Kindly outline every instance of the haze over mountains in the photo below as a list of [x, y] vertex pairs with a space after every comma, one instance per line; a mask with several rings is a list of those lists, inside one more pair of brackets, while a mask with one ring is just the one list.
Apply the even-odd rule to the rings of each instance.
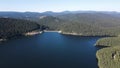
[[[63, 11], [63, 12], [52, 12], [52, 11], [46, 11], [46, 12], [15, 12], [15, 11], [2, 11], [0, 12], [0, 16], [4, 16], [5, 15], [9, 16], [9, 15], [16, 15], [17, 16], [17, 15], [23, 16], [23, 15], [36, 16], [37, 15], [37, 16], [40, 16], [40, 15], [51, 15], [51, 16], [54, 16], [54, 15], [64, 15], [64, 14], [77, 14], [77, 13], [105, 13], [105, 14], [116, 14], [117, 15], [117, 14], [120, 14], [119, 12], [116, 12], [116, 11]], [[17, 15], [16, 15], [17, 14]]]

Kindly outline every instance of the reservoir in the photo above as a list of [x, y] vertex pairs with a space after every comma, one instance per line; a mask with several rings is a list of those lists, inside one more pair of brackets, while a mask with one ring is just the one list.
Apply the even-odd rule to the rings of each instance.
[[8, 41], [1, 44], [0, 45], [0, 68], [98, 68], [97, 64], [96, 53], [96, 51], [100, 48], [95, 47], [94, 45], [96, 42], [100, 37], [83, 37], [77, 36], [63, 35], [56, 32], [46, 32], [44, 33], [29, 37], [21, 37], [17, 39], [13, 39]]

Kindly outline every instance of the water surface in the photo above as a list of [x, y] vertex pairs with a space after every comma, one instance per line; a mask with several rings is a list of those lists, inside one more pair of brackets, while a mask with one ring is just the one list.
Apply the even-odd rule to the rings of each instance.
[[35, 68], [98, 68], [97, 64], [96, 55], [95, 57], [96, 51], [99, 49], [94, 46], [95, 42], [101, 37], [86, 37], [74, 36], [62, 35], [58, 33], [54, 32], [48, 32], [41, 34], [30, 37], [23, 37], [16, 39], [10, 40], [2, 44], [0, 44], [0, 68]]

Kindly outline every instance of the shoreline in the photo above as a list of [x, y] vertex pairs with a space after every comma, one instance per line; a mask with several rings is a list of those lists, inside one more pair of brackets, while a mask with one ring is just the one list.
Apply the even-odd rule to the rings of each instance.
[[46, 30], [42, 31], [45, 32], [55, 32], [65, 35], [71, 35], [75, 36], [88, 37], [115, 37], [115, 36], [103, 35], [84, 35], [81, 33], [82, 34], [76, 33], [64, 32], [60, 31], [62, 30], [56, 31], [52, 30], [54, 31]]
[[[80, 33], [73, 33], [72, 32], [70, 33], [70, 32], [62, 32], [60, 29], [59, 31], [49, 31], [49, 30], [43, 30], [43, 31], [40, 31], [40, 30], [34, 30], [34, 31], [28, 32], [23, 34], [24, 36], [33, 36], [38, 34], [42, 34], [43, 32], [56, 32], [60, 34], [63, 34], [63, 35], [71, 35], [71, 36], [81, 36], [81, 37], [115, 37], [115, 36], [108, 36], [107, 35], [105, 36], [105, 35], [83, 35], [82, 33], [81, 34]], [[106, 48], [106, 46], [102, 46], [100, 45], [100, 46], [99, 45], [96, 45], [97, 41], [101, 39], [98, 39], [94, 45], [95, 45], [95, 47], [98, 47], [99, 48], [99, 50], [96, 50], [96, 53], [95, 53], [96, 54], [96, 58], [98, 63], [98, 67], [101, 67], [99, 65], [100, 60], [97, 54], [99, 50], [103, 50], [103, 48]], [[0, 43], [8, 40], [8, 39], [0, 39]], [[100, 47], [100, 48], [99, 48]]]
[[[107, 36], [103, 35], [84, 35], [81, 33], [82, 34], [76, 33], [64, 32], [60, 30], [55, 30], [57, 31], [53, 30], [42, 30], [44, 31], [38, 30], [33, 30], [35, 31], [28, 32], [21, 34], [24, 36], [33, 36], [39, 34], [41, 34], [45, 32], [56, 32], [60, 34], [67, 35], [75, 36], [88, 37], [116, 37], [114, 36], [109, 36], [105, 35]], [[1, 37], [0, 42], [6, 41], [8, 39], [2, 39]]]
[[30, 32], [24, 33], [23, 35], [27, 36], [31, 36], [35, 35], [40, 34], [43, 32], [41, 31], [32, 31]]
[[61, 33], [63, 31], [56, 31], [58, 30], [55, 31], [45, 30], [42, 32], [56, 32]]
[[[43, 32], [56, 32], [60, 34], [63, 34], [63, 35], [81, 36], [81, 37], [106, 37], [106, 36], [92, 36], [93, 35], [85, 36], [81, 34], [78, 34], [78, 33], [69, 33], [69, 32], [62, 32], [62, 31], [47, 31], [48, 30], [40, 31], [40, 30], [34, 30], [34, 31], [28, 32], [23, 34], [24, 36], [33, 36], [38, 34], [42, 34]], [[7, 39], [0, 39], [0, 42], [3, 42], [6, 41]], [[99, 50], [95, 51], [98, 52]], [[99, 58], [96, 56], [97, 59]], [[99, 62], [99, 59], [98, 62]], [[97, 41], [96, 41], [97, 42]], [[95, 44], [96, 44], [96, 43]], [[101, 49], [100, 49], [101, 50]]]
[[[39, 34], [40, 34], [44, 31], [37, 30], [33, 30], [35, 31], [27, 32], [20, 35], [23, 36], [33, 36]], [[20, 37], [18, 36], [15, 35], [15, 36], [9, 38], [8, 40], [8, 38], [2, 39], [4, 38], [0, 38], [0, 43], [3, 42], [4, 42], [11, 39], [15, 37]]]
[[76, 32], [72, 33], [68, 32], [64, 32], [60, 30], [44, 30], [41, 32], [55, 32], [65, 35], [71, 35], [75, 36], [88, 37], [118, 37], [116, 36], [104, 35], [84, 35], [81, 33], [74, 33]]
[[61, 32], [61, 34], [68, 35], [78, 36], [85, 37], [117, 37], [115, 36], [103, 35], [86, 35], [75, 33], [63, 32]]

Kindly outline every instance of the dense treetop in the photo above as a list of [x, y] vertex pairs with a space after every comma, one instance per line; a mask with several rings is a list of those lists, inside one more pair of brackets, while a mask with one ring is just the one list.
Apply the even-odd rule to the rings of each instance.
[[16, 35], [20, 35], [27, 32], [40, 28], [40, 26], [34, 22], [29, 21], [25, 20], [21, 20], [8, 18], [0, 18], [0, 38], [5, 38], [10, 37]]
[[99, 68], [119, 68], [120, 66], [120, 46], [114, 46], [116, 47], [111, 47], [100, 49], [102, 50], [97, 51], [97, 53], [96, 56], [97, 54]]

